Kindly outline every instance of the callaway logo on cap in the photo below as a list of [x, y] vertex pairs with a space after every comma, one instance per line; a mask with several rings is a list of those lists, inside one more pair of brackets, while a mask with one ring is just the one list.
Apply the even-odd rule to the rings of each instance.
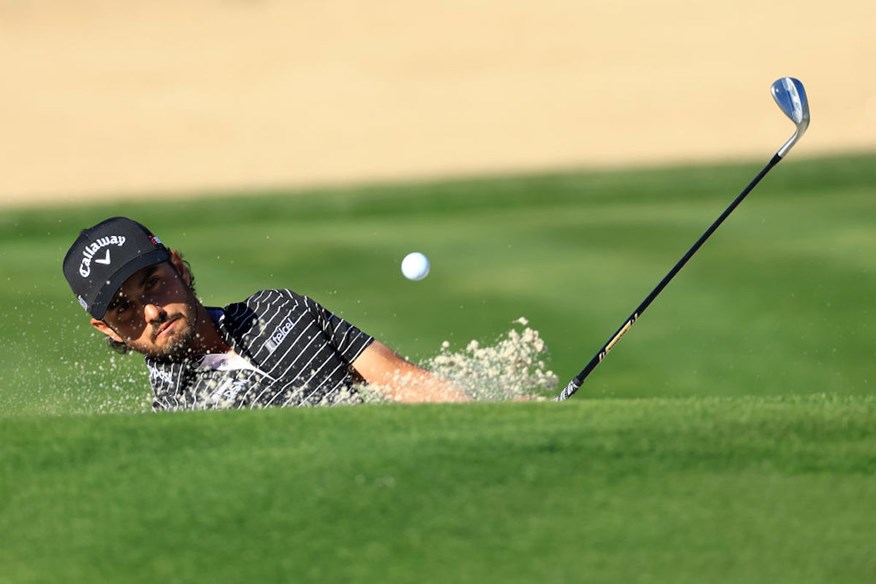
[[63, 264], [64, 275], [82, 307], [97, 319], [102, 319], [110, 302], [117, 291], [131, 275], [146, 267], [161, 263], [169, 259], [169, 253], [159, 239], [140, 223], [124, 217], [113, 217], [82, 231], [66, 255]]

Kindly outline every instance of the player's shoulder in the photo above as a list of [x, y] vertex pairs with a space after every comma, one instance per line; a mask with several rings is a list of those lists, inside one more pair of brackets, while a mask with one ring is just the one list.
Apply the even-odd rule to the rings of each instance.
[[234, 304], [245, 304], [251, 306], [290, 303], [299, 303], [304, 302], [306, 297], [291, 290], [287, 289], [267, 289], [263, 290], [259, 290], [243, 300]]
[[319, 305], [309, 297], [287, 289], [267, 289], [258, 291], [240, 302], [233, 303], [224, 307], [224, 314], [233, 318], [246, 314], [251, 315], [271, 314], [281, 311], [314, 311]]

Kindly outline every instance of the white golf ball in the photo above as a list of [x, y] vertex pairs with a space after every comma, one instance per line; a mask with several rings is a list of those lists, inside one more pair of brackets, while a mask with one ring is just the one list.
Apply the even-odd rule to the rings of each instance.
[[401, 271], [406, 278], [413, 281], [418, 281], [423, 280], [429, 274], [430, 268], [430, 263], [427, 257], [423, 254], [419, 252], [413, 252], [405, 256], [401, 264]]

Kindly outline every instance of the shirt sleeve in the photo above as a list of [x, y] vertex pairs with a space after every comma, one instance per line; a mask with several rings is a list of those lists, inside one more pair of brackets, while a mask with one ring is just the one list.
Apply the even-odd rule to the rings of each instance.
[[363, 332], [351, 323], [336, 315], [311, 298], [304, 296], [304, 301], [307, 308], [314, 316], [325, 336], [343, 358], [349, 363], [355, 361], [364, 349], [373, 342], [374, 338]]

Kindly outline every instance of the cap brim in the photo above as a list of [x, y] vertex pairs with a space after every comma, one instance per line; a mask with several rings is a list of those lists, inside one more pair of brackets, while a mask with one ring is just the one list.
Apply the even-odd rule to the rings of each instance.
[[170, 256], [166, 248], [158, 248], [139, 256], [115, 272], [99, 292], [88, 311], [95, 319], [102, 320], [112, 299], [127, 279], [143, 268], [162, 263], [169, 260]]

